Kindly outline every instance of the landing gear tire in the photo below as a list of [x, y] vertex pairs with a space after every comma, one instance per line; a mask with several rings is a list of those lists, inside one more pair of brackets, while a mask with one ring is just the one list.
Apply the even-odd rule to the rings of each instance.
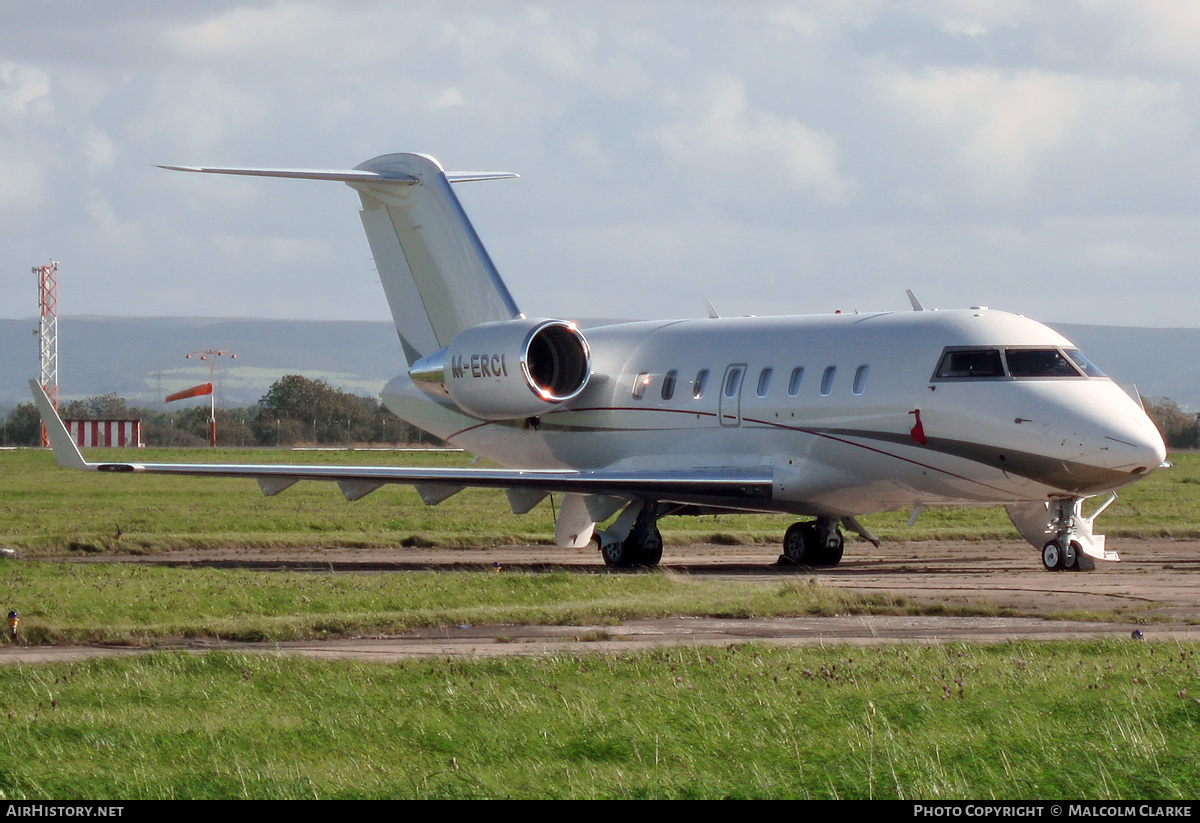
[[821, 541], [821, 530], [816, 522], [797, 522], [786, 530], [783, 542], [783, 562], [797, 565], [820, 566], [835, 566], [842, 560], [844, 549], [844, 539], [842, 534], [835, 529], [827, 544]]
[[655, 525], [644, 528], [635, 528], [622, 542], [613, 542], [602, 545], [601, 551], [605, 564], [612, 568], [628, 568], [634, 566], [655, 566], [660, 563], [663, 551], [663, 543], [660, 531]]
[[1054, 540], [1045, 544], [1042, 550], [1042, 561], [1045, 568], [1050, 571], [1058, 571], [1063, 569], [1066, 552], [1058, 540]]
[[663, 549], [663, 543], [661, 533], [657, 527], [652, 527], [640, 534], [637, 529], [627, 538], [627, 542], [638, 538], [633, 553], [633, 564], [647, 566], [657, 566], [661, 560]]
[[1064, 548], [1062, 567], [1067, 570], [1078, 570], [1079, 566], [1079, 558], [1082, 548], [1078, 542], [1073, 540], [1067, 542]]
[[602, 544], [601, 551], [605, 565], [611, 568], [627, 568], [633, 564], [632, 555], [632, 549], [628, 540], [620, 542], [613, 542]]
[[816, 530], [814, 524], [809, 522], [798, 522], [790, 526], [785, 533], [783, 544], [783, 557], [786, 561], [796, 565], [803, 565], [807, 563], [812, 563], [811, 555], [815, 552], [817, 540]]
[[836, 541], [819, 547], [816, 552], [816, 557], [811, 561], [813, 565], [824, 566], [836, 566], [841, 560], [844, 553], [844, 539], [840, 532], [836, 534]]

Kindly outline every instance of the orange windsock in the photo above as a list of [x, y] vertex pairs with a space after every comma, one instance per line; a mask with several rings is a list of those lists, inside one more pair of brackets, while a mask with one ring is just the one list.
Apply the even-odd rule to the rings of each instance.
[[167, 396], [164, 402], [169, 402], [182, 399], [213, 394], [213, 384], [209, 382], [185, 389]]

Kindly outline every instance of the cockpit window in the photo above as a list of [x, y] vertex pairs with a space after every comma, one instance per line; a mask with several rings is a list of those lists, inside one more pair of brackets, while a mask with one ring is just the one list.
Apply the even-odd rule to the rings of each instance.
[[933, 380], [954, 380], [1059, 378], [1105, 377], [1104, 373], [1093, 364], [1077, 349], [1062, 350], [1055, 348], [955, 348], [944, 350]]
[[1000, 378], [1006, 376], [999, 349], [968, 349], [945, 351], [936, 373], [936, 377], [945, 379], [972, 378]]
[[1103, 377], [1106, 375], [1094, 364], [1078, 349], [1068, 349], [1067, 354], [1078, 367], [1084, 371], [1084, 373], [1091, 377]]
[[1056, 349], [1007, 349], [1005, 353], [1010, 373], [1014, 378], [1031, 377], [1078, 377], [1082, 374], [1063, 353]]

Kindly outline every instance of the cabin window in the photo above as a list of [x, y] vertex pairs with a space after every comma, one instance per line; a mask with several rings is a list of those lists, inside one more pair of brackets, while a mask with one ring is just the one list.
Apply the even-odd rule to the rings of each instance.
[[1078, 367], [1086, 374], [1091, 377], [1103, 377], [1106, 375], [1088, 359], [1082, 352], [1077, 349], [1068, 349], [1067, 354]]
[[829, 396], [832, 392], [834, 381], [836, 374], [837, 366], [828, 366], [824, 371], [821, 381], [820, 388], [820, 394], [823, 396]]
[[773, 373], [773, 369], [768, 367], [763, 369], [760, 373], [756, 391], [757, 396], [764, 399], [768, 394]]
[[1081, 373], [1065, 355], [1056, 349], [1007, 349], [1005, 353], [1010, 374], [1014, 377], [1080, 377]]
[[661, 391], [661, 396], [663, 400], [671, 400], [673, 396], [677, 380], [677, 370], [672, 369], [665, 375]]
[[740, 390], [742, 378], [744, 374], [744, 366], [737, 368], [732, 368], [728, 371], [724, 387], [724, 396], [731, 399], [737, 396]]
[[633, 398], [639, 400], [643, 398], [645, 392], [651, 381], [650, 373], [643, 372], [638, 374], [633, 387]]
[[865, 390], [866, 381], [869, 369], [869, 365], [863, 364], [858, 367], [855, 373], [852, 390], [854, 395], [862, 395]]
[[968, 349], [945, 351], [936, 373], [937, 378], [946, 379], [999, 378], [1005, 376], [1004, 366], [998, 349]]
[[693, 395], [694, 399], [699, 399], [702, 397], [709, 374], [709, 369], [701, 369], [698, 373], [695, 379], [693, 390]]
[[797, 367], [792, 370], [789, 380], [788, 388], [787, 392], [790, 397], [795, 397], [799, 394], [804, 374], [804, 367]]

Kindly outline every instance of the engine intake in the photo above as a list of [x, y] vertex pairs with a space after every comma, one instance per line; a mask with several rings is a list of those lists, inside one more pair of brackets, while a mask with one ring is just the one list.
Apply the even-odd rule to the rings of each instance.
[[559, 320], [527, 320], [523, 319], [485, 324], [463, 331], [444, 349], [420, 360], [408, 371], [415, 384], [431, 396], [447, 398], [469, 414], [484, 419], [502, 420], [534, 416], [553, 411], [580, 394], [587, 385], [591, 372], [589, 347], [582, 333], [570, 322]]

